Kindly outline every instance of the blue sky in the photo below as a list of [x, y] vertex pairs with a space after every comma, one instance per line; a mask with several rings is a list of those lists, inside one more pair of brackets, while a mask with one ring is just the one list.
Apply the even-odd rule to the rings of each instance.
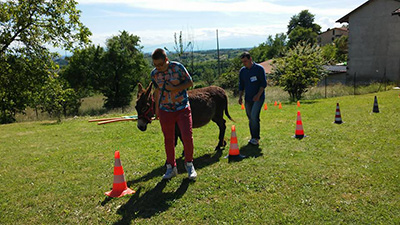
[[315, 22], [321, 26], [323, 31], [329, 28], [341, 27], [334, 22], [367, 1], [365, 0], [300, 0], [296, 1], [292, 0], [77, 0], [79, 4], [77, 8], [82, 11], [80, 20], [90, 29], [93, 34], [91, 38], [94, 44], [104, 45], [107, 39], [118, 34], [123, 30], [140, 37], [144, 52], [150, 52], [158, 47], [165, 47], [172, 48], [174, 40], [174, 33], [183, 32], [184, 42], [194, 41], [194, 50], [216, 49], [216, 32], [218, 28], [220, 48], [244, 48], [257, 46], [266, 40], [269, 35], [274, 35], [278, 33], [286, 33], [290, 17], [307, 8], [315, 17]]

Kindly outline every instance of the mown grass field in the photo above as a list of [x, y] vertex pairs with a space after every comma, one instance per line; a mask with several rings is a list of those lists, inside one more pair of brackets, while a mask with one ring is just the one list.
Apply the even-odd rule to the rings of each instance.
[[[212, 123], [194, 130], [195, 158], [194, 162], [199, 178], [194, 182], [190, 182], [182, 165], [182, 159], [178, 160], [179, 175], [168, 182], [160, 181], [164, 171], [165, 156], [162, 135], [158, 121], [153, 122], [146, 132], [139, 132], [135, 122], [121, 122], [99, 126], [88, 122], [89, 116], [64, 120], [61, 124], [50, 121], [24, 122], [0, 126], [0, 224], [227, 224], [400, 224], [400, 101], [398, 89], [381, 93], [302, 101], [300, 109], [294, 104], [284, 103], [281, 111], [268, 102], [268, 111], [261, 111], [261, 147], [248, 146], [249, 132], [244, 110], [240, 109], [236, 99], [230, 100], [229, 112], [236, 122], [228, 121], [226, 139], [229, 143], [230, 126], [235, 124], [241, 154], [249, 156], [239, 162], [230, 162], [225, 157], [230, 149], [214, 152], [218, 134], [217, 126]], [[106, 198], [104, 193], [112, 188], [115, 150], [119, 150], [127, 184], [136, 194], [115, 199]], [[300, 110], [305, 134], [310, 136], [302, 140], [293, 139], [297, 110]], [[339, 102], [344, 125], [333, 124], [337, 102]], [[380, 113], [372, 113], [374, 95], [378, 96]], [[182, 152], [182, 144], [178, 143], [177, 156]]]

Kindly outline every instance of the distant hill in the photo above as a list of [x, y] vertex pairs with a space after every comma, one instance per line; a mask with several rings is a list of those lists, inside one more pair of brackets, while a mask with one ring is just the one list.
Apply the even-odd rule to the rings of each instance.
[[[218, 55], [217, 50], [202, 50], [198, 51], [194, 51], [193, 53], [194, 61], [197, 62], [201, 62], [217, 60], [218, 59]], [[234, 58], [239, 56], [242, 52], [251, 50], [249, 49], [251, 48], [241, 48], [237, 49], [220, 49], [220, 60], [226, 60]], [[145, 53], [144, 55], [147, 61], [148, 60], [149, 62], [151, 66], [151, 53]], [[169, 55], [169, 59], [172, 60], [176, 60], [173, 55]], [[188, 53], [187, 57], [190, 57], [190, 52], [186, 52]]]

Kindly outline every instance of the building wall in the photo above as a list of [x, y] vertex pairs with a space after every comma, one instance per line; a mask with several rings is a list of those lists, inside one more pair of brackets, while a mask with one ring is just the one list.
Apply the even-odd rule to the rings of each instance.
[[386, 71], [386, 79], [393, 81], [400, 81], [400, 17], [391, 15], [394, 10], [400, 7], [400, 2], [393, 0], [371, 0], [368, 4], [353, 12], [349, 18], [349, 40], [348, 45], [349, 49], [348, 62], [348, 75], [353, 78], [356, 73], [357, 82], [376, 80], [383, 80]]
[[348, 35], [348, 31], [340, 28], [332, 28], [334, 29], [329, 29], [326, 31], [320, 34], [317, 39], [318, 39], [318, 42], [319, 46], [324, 46], [324, 45], [333, 43], [335, 39], [339, 38], [344, 35]]

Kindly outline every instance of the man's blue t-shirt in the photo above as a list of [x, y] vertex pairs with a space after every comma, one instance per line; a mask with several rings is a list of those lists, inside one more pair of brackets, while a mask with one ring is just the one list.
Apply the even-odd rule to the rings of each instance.
[[[242, 67], [239, 73], [239, 91], [245, 91], [245, 101], [253, 101], [253, 97], [258, 93], [260, 87], [262, 87], [266, 88], [267, 84], [265, 71], [263, 67], [257, 63], [253, 63], [252, 67], [249, 69], [245, 68], [247, 67]], [[260, 97], [260, 99], [262, 102], [265, 98], [265, 90]]]

